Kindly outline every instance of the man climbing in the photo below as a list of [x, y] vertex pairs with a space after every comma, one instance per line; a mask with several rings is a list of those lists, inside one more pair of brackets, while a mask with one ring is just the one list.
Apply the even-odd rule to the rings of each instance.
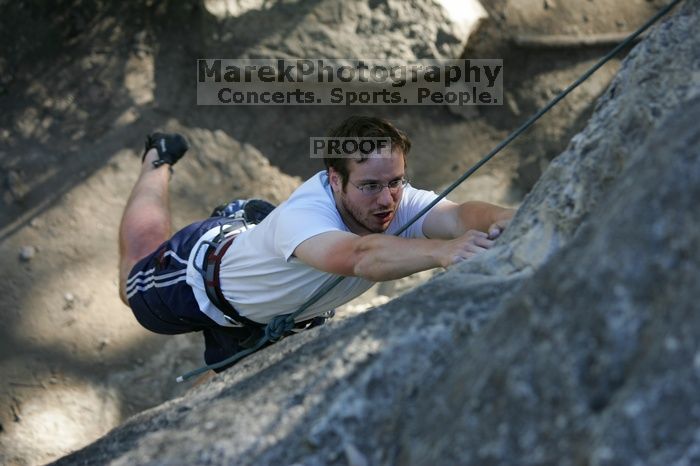
[[276, 316], [294, 312], [328, 281], [338, 275], [347, 277], [299, 316], [296, 327], [302, 329], [317, 325], [332, 314], [332, 310], [365, 292], [375, 282], [401, 278], [423, 270], [451, 266], [490, 248], [509, 222], [515, 211], [482, 202], [454, 203], [444, 199], [399, 236], [391, 235], [437, 197], [433, 192], [413, 188], [406, 180], [406, 160], [411, 144], [407, 136], [387, 121], [372, 117], [350, 117], [330, 133], [331, 138], [390, 138], [391, 152], [346, 158], [325, 157], [326, 168], [309, 179], [276, 209], [262, 201], [237, 202], [216, 211], [212, 217], [186, 227], [170, 237], [170, 214], [168, 204], [168, 184], [172, 167], [189, 148], [181, 136], [156, 133], [148, 138], [140, 175], [127, 204], [120, 228], [120, 295], [144, 327], [154, 332], [169, 334], [202, 331], [205, 339], [205, 360], [210, 365], [254, 343], [264, 325]]

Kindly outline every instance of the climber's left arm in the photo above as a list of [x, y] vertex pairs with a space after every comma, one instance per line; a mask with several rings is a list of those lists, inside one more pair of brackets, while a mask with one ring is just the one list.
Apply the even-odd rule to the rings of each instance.
[[459, 204], [449, 201], [442, 201], [427, 214], [423, 227], [423, 232], [428, 238], [441, 239], [457, 238], [469, 230], [478, 230], [488, 233], [491, 239], [495, 239], [505, 230], [516, 211], [511, 209], [480, 201], [471, 201]]

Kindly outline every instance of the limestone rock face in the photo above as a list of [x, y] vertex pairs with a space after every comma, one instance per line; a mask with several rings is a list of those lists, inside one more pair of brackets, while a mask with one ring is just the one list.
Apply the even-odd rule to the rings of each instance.
[[402, 434], [400, 464], [429, 464], [433, 461], [449, 464], [695, 464], [700, 458], [697, 433], [700, 426], [700, 399], [696, 388], [700, 380], [700, 317], [697, 313], [697, 297], [700, 292], [700, 234], [700, 211], [695, 207], [700, 196], [700, 97], [681, 105], [634, 151], [621, 175], [567, 245], [559, 251], [504, 303], [497, 317], [470, 341], [464, 340], [448, 358], [449, 374], [431, 387], [430, 399], [422, 397], [416, 412], [418, 421]]
[[[597, 101], [594, 114], [584, 130], [572, 138], [566, 150], [552, 162], [522, 206], [520, 218], [508, 232], [508, 239], [512, 239], [512, 249], [522, 266], [536, 267], [548, 258], [551, 252], [557, 250], [571, 238], [581, 223], [615, 182], [630, 161], [631, 155], [667, 117], [679, 111], [679, 105], [700, 93], [698, 74], [700, 67], [699, 38], [690, 32], [698, 25], [698, 16], [689, 10], [691, 2], [686, 2], [682, 11], [655, 29], [648, 38], [633, 49], [605, 94]], [[678, 60], [679, 56], [685, 57], [682, 66]]]
[[700, 290], [700, 210], [696, 209], [700, 193], [700, 69], [700, 0], [687, 0], [676, 14], [655, 28], [624, 61], [620, 73], [599, 102], [588, 125], [546, 171], [495, 248], [378, 309], [291, 337], [249, 358], [189, 394], [134, 417], [96, 443], [61, 460], [55, 464], [241, 464], [367, 465], [382, 464], [693, 464], [700, 461], [697, 434], [700, 430], [700, 323], [695, 304]]
[[[473, 120], [484, 119], [496, 127], [515, 128], [528, 116], [534, 113], [595, 63], [606, 53], [655, 14], [667, 2], [638, 0], [619, 2], [612, 0], [579, 1], [575, 0], [494, 0], [483, 3], [489, 15], [472, 35], [463, 56], [474, 58], [500, 57], [504, 63], [504, 93], [505, 105], [501, 108], [480, 107], [475, 115], [473, 107], [450, 106], [450, 110]], [[550, 161], [562, 151], [570, 139], [584, 127], [593, 110], [593, 104], [609, 85], [620, 65], [618, 56], [599, 70], [539, 121], [541, 122], [516, 140], [507, 151], [519, 161], [514, 184], [527, 193], [540, 177]]]
[[296, 0], [281, 2], [250, 1], [245, 7], [235, 6], [228, 0], [211, 0], [204, 3], [208, 11], [214, 15], [205, 21], [214, 20], [223, 34], [212, 39], [230, 55], [242, 53], [247, 56], [259, 58], [303, 57], [314, 58], [398, 58], [409, 60], [420, 58], [456, 58], [465, 44], [476, 18], [484, 12], [479, 5], [467, 0], [462, 8], [450, 8], [454, 2], [423, 0], [407, 2], [392, 0], [365, 0], [346, 2], [331, 0], [312, 1]]

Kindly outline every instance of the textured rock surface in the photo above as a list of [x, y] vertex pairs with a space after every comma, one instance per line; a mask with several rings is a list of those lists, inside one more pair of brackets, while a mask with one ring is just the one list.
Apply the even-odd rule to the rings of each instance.
[[[398, 57], [406, 59], [425, 58], [452, 58], [458, 56], [464, 46], [470, 31], [468, 27], [438, 1], [416, 0], [409, 2], [390, 0], [340, 2], [336, 0], [322, 0], [318, 1], [296, 0], [272, 3], [261, 0], [249, 3], [246, 9], [242, 8], [218, 15], [217, 23], [223, 35], [215, 39], [219, 46], [223, 45], [228, 56], [244, 54], [253, 57], [294, 57], [379, 58]], [[227, 2], [208, 1], [209, 7]]]
[[431, 387], [431, 403], [423, 397], [416, 411], [419, 422], [402, 433], [400, 464], [430, 464], [431, 460], [451, 464], [651, 464], [696, 464], [700, 459], [700, 398], [696, 388], [700, 378], [700, 324], [696, 302], [700, 291], [700, 234], [700, 211], [695, 207], [700, 193], [700, 96], [682, 105], [633, 152], [614, 187], [605, 195], [568, 245], [535, 273], [519, 292], [507, 300], [498, 316], [472, 340], [459, 342], [447, 362], [451, 373]]
[[700, 45], [700, 0], [687, 0], [679, 13], [656, 28], [627, 58], [619, 75], [599, 102], [589, 124], [543, 176], [496, 248], [381, 308], [289, 338], [253, 356], [185, 396], [134, 417], [95, 444], [61, 460], [57, 464], [353, 464], [694, 464], [699, 461], [700, 399], [698, 393], [700, 350], [695, 299], [698, 295], [700, 218], [696, 204], [700, 194]]
[[[481, 117], [495, 127], [514, 128], [541, 107], [595, 63], [625, 36], [646, 21], [666, 3], [662, 1], [630, 0], [623, 2], [600, 0], [582, 2], [577, 0], [495, 0], [483, 3], [489, 14], [474, 33], [464, 53], [465, 57], [501, 57], [504, 61], [504, 79], [505, 105], [496, 111], [493, 107], [480, 107], [475, 115], [473, 107], [449, 107], [454, 112]], [[541, 119], [539, 124], [520, 137], [507, 151], [519, 160], [515, 184], [527, 193], [539, 178], [552, 159], [560, 153], [572, 136], [581, 130], [592, 113], [593, 103], [608, 86], [619, 67], [618, 56], [602, 68]], [[616, 37], [612, 40], [586, 43], [583, 39], [594, 39], [599, 37]], [[535, 38], [530, 45], [523, 45], [522, 38]], [[552, 47], [558, 41], [564, 44]]]

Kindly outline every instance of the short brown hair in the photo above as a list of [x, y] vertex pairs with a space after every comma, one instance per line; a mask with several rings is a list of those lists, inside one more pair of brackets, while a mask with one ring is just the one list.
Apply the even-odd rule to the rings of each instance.
[[[380, 118], [368, 116], [351, 116], [330, 131], [327, 137], [337, 137], [341, 138], [356, 137], [375, 137], [390, 138], [391, 142], [392, 150], [400, 149], [404, 156], [404, 164], [411, 147], [411, 141], [405, 133], [397, 128], [387, 120]], [[328, 171], [331, 167], [339, 173], [341, 177], [343, 188], [345, 188], [349, 179], [348, 158], [327, 156], [323, 158], [325, 166]], [[357, 159], [352, 159], [359, 163], [364, 162], [368, 158], [360, 154]]]

